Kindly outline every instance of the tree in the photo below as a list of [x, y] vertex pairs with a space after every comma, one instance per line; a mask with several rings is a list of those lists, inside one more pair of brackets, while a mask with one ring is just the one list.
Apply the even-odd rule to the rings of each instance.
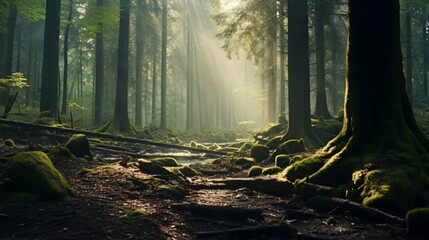
[[68, 57], [69, 43], [69, 39], [70, 27], [73, 15], [73, 5], [74, 5], [72, 0], [69, 0], [68, 9], [67, 21], [66, 26], [64, 32], [64, 38], [63, 57], [64, 61], [63, 66], [64, 64], [63, 75], [63, 88], [62, 103], [61, 114], [66, 114], [67, 112], [67, 101], [68, 97], [67, 93], [68, 89]]
[[58, 102], [59, 68], [59, 41], [60, 19], [61, 0], [48, 0], [46, 3], [46, 12], [45, 23], [44, 44], [43, 56], [42, 73], [41, 94], [40, 103], [40, 111], [43, 115], [54, 119], [58, 119]]
[[144, 5], [144, 1], [137, 1], [136, 24], [135, 22], [136, 40], [136, 89], [135, 119], [135, 125], [142, 126], [143, 120], [143, 113], [142, 108], [143, 108], [142, 104], [143, 98], [142, 94], [143, 92], [142, 86], [143, 78], [143, 47], [144, 43], [143, 32], [143, 21]]
[[161, 110], [160, 127], [163, 131], [167, 129], [167, 10], [167, 0], [163, 0], [162, 3], [162, 29], [161, 52]]
[[405, 31], [406, 51], [406, 86], [408, 97], [409, 97], [411, 102], [412, 102], [413, 90], [412, 92], [413, 83], [412, 85], [413, 77], [413, 61], [412, 50], [411, 21], [411, 12], [410, 10], [411, 6], [408, 6], [408, 10], [405, 14]]
[[129, 64], [128, 60], [129, 50], [129, 39], [130, 17], [130, 0], [120, 0], [120, 20], [119, 25], [118, 48], [118, 63], [116, 85], [116, 93], [114, 114], [113, 115], [112, 120], [99, 130], [101, 131], [126, 133], [131, 134], [135, 134], [135, 131], [131, 125], [129, 120], [128, 111], [128, 72]]
[[315, 9], [314, 12], [315, 15], [314, 20], [316, 52], [316, 79], [317, 85], [316, 94], [316, 98], [315, 115], [323, 117], [325, 119], [331, 118], [328, 108], [326, 93], [325, 65], [325, 33], [324, 29], [327, 17], [328, 7], [331, 1], [320, 0], [316, 0], [314, 4]]
[[[96, 34], [96, 43], [95, 48], [96, 46], [95, 61], [95, 90], [94, 113], [94, 124], [97, 125], [101, 124], [102, 120], [103, 107], [104, 97], [104, 49], [103, 51], [104, 45], [104, 36], [102, 26], [104, 22], [98, 22], [99, 28]], [[97, 0], [97, 7], [102, 7], [104, 4], [104, 0]]]
[[280, 115], [279, 120], [281, 123], [286, 121], [286, 94], [285, 92], [286, 88], [285, 69], [286, 63], [285, 59], [286, 55], [286, 39], [285, 20], [286, 16], [285, 9], [285, 4], [286, 0], [280, 0], [279, 8], [278, 13], [279, 11], [279, 30], [280, 62], [280, 95], [279, 99], [280, 103], [279, 106], [280, 107], [279, 111]]
[[289, 106], [289, 123], [287, 133], [281, 138], [281, 142], [291, 139], [298, 139], [303, 138], [308, 146], [317, 147], [322, 146], [320, 141], [313, 132], [311, 124], [310, 97], [309, 55], [308, 32], [308, 2], [303, 0], [288, 0], [288, 72], [289, 80], [288, 84]]
[[429, 186], [429, 141], [416, 124], [410, 102], [406, 91], [400, 43], [400, 31], [399, 0], [385, 0], [381, 1], [361, 0], [349, 0], [349, 28], [347, 58], [347, 70], [344, 121], [342, 130], [335, 139], [330, 142], [313, 156], [293, 164], [284, 170], [283, 175], [291, 180], [307, 178], [308, 182], [337, 187], [352, 182], [350, 190], [357, 191], [359, 199], [367, 205], [402, 213], [416, 205], [415, 196], [420, 191], [427, 190]]

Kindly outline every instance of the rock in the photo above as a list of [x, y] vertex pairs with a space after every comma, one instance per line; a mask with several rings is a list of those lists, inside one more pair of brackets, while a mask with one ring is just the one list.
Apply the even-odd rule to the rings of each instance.
[[248, 171], [248, 172], [247, 176], [249, 177], [253, 177], [260, 176], [262, 174], [263, 168], [259, 166], [252, 166]]
[[22, 203], [40, 201], [59, 201], [68, 199], [71, 196], [72, 192], [64, 178], [53, 165], [50, 159], [45, 153], [38, 151], [33, 152], [25, 152], [19, 153], [14, 156], [8, 161], [0, 178], [0, 201], [5, 202]]
[[163, 157], [159, 158], [155, 158], [151, 160], [153, 163], [162, 167], [175, 167], [179, 166], [178, 162], [174, 158], [170, 157]]
[[268, 167], [263, 169], [262, 171], [262, 175], [271, 175], [276, 174], [283, 171], [282, 170], [281, 168], [276, 166], [271, 166], [273, 167]]
[[250, 156], [254, 158], [255, 160], [255, 162], [261, 162], [265, 160], [269, 157], [269, 148], [264, 145], [258, 144], [256, 144], [252, 146]]
[[292, 139], [280, 144], [279, 149], [280, 149], [280, 153], [285, 154], [289, 154], [293, 153], [304, 152], [305, 150], [304, 140], [302, 138], [300, 139]]
[[93, 155], [91, 151], [89, 142], [87, 137], [83, 134], [75, 134], [66, 142], [65, 146], [74, 156], [79, 157], [84, 157], [88, 156], [91, 161], [93, 159]]
[[410, 235], [414, 237], [421, 237], [428, 236], [429, 213], [429, 208], [417, 208], [407, 212], [406, 217], [406, 221], [407, 229]]
[[288, 155], [284, 154], [279, 154], [281, 155], [277, 155], [275, 159], [275, 164], [276, 166], [281, 168], [283, 169], [287, 167], [288, 166], [289, 166], [291, 160], [290, 159]]

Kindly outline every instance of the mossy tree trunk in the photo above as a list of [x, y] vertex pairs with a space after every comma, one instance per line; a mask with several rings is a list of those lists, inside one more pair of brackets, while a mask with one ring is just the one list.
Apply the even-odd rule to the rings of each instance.
[[289, 80], [288, 84], [289, 106], [289, 124], [287, 133], [282, 137], [281, 142], [291, 139], [296, 139], [303, 138], [307, 146], [316, 147], [321, 147], [321, 142], [313, 132], [311, 124], [310, 101], [310, 87], [309, 64], [308, 24], [308, 2], [303, 0], [288, 0], [288, 72]]
[[381, 1], [361, 0], [349, 0], [349, 28], [347, 58], [347, 73], [344, 120], [343, 129], [335, 139], [313, 156], [291, 165], [284, 171], [283, 175], [292, 180], [309, 176], [308, 180], [315, 183], [333, 186], [338, 186], [349, 183], [353, 180], [356, 187], [363, 186], [363, 191], [360, 196], [364, 204], [383, 208], [398, 212], [403, 212], [415, 205], [415, 193], [429, 187], [429, 141], [417, 126], [406, 90], [400, 45], [400, 35], [399, 0], [385, 0]]
[[130, 0], [120, 0], [120, 19], [119, 26], [118, 49], [118, 61], [117, 78], [116, 91], [115, 108], [113, 117], [111, 121], [103, 127], [102, 127], [101, 131], [105, 132], [135, 134], [135, 131], [131, 125], [129, 120], [128, 109], [128, 72], [129, 64], [128, 60], [129, 50], [130, 5]]

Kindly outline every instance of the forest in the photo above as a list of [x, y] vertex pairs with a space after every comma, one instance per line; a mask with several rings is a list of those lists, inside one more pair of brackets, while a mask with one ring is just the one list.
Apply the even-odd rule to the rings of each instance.
[[429, 58], [429, 0], [55, 0], [0, 0], [0, 239], [298, 239], [426, 239], [429, 220], [429, 107], [428, 84]]

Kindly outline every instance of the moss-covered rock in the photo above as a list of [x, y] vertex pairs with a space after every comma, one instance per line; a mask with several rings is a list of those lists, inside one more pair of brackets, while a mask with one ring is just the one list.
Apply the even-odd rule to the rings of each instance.
[[174, 158], [170, 157], [162, 157], [160, 158], [155, 158], [151, 160], [153, 163], [159, 166], [166, 167], [175, 167], [179, 166], [178, 162]]
[[281, 142], [281, 137], [283, 136], [277, 136], [273, 138], [265, 145], [271, 150], [273, 150], [277, 149]]
[[243, 166], [246, 165], [251, 165], [255, 163], [255, 160], [253, 158], [249, 158], [241, 157], [243, 158], [239, 158], [235, 160], [235, 164]]
[[271, 175], [276, 174], [280, 172], [282, 172], [283, 169], [279, 167], [275, 166], [270, 166], [272, 167], [267, 167], [262, 170], [262, 175]]
[[167, 171], [168, 170], [174, 173], [183, 175], [185, 177], [191, 177], [198, 176], [202, 176], [202, 173], [188, 166], [181, 166], [177, 167], [167, 167]]
[[248, 171], [247, 176], [249, 177], [253, 177], [260, 176], [262, 174], [263, 168], [259, 166], [252, 166]]
[[290, 160], [290, 164], [294, 163], [298, 161], [300, 161], [305, 158], [303, 155], [302, 155], [296, 154], [298, 155], [294, 155]]
[[281, 155], [277, 155], [275, 159], [275, 165], [278, 167], [283, 169], [287, 167], [288, 166], [289, 166], [291, 160], [288, 155], [284, 154], [279, 154]]
[[292, 139], [285, 142], [281, 144], [280, 145], [279, 147], [280, 153], [285, 154], [289, 154], [301, 152], [304, 152], [305, 150], [304, 140], [302, 138], [300, 139]]
[[8, 139], [4, 140], [4, 145], [10, 147], [14, 147], [15, 145], [14, 141], [11, 139]]
[[254, 158], [256, 162], [261, 162], [265, 160], [269, 157], [269, 148], [264, 145], [258, 144], [254, 144], [251, 149], [250, 156]]
[[89, 159], [93, 159], [93, 155], [91, 151], [90, 145], [87, 137], [83, 134], [74, 134], [67, 142], [65, 145], [66, 148], [69, 149], [72, 154], [77, 157], [88, 157]]
[[179, 185], [159, 185], [157, 188], [158, 191], [166, 194], [172, 197], [177, 198], [181, 198], [185, 197], [186, 193], [186, 189], [183, 187]]
[[428, 230], [429, 222], [429, 208], [417, 208], [410, 211], [406, 214], [406, 221], [407, 229], [410, 235], [414, 237], [427, 237], [429, 229]]
[[65, 200], [69, 198], [72, 192], [64, 178], [53, 165], [48, 156], [42, 152], [36, 151], [34, 152], [25, 152], [19, 153], [14, 156], [8, 161], [0, 178], [0, 201], [5, 202], [14, 202], [18, 203], [40, 201], [54, 201]]
[[302, 160], [295, 162], [284, 169], [285, 170], [281, 173], [281, 177], [284, 177], [293, 182], [294, 181], [298, 179], [302, 179], [308, 176], [312, 173], [313, 173], [319, 169], [324, 165], [324, 161], [320, 158], [316, 156], [312, 156], [312, 157], [302, 159]]

